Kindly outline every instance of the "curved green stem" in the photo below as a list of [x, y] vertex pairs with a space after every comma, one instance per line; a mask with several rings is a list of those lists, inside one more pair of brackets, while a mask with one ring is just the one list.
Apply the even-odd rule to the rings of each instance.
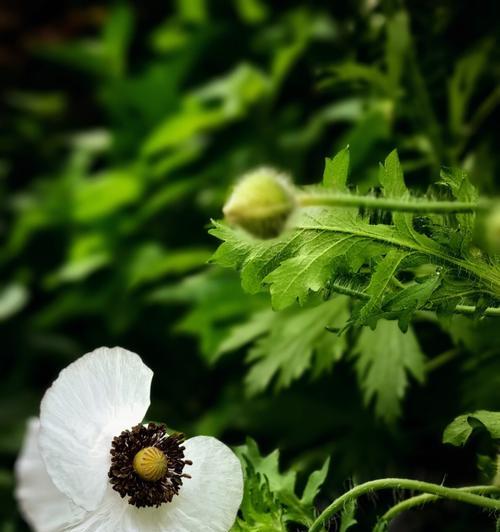
[[482, 198], [477, 202], [444, 201], [421, 199], [399, 199], [338, 193], [326, 191], [320, 191], [318, 192], [303, 192], [298, 195], [298, 201], [301, 206], [324, 206], [347, 207], [360, 207], [395, 211], [402, 212], [427, 213], [458, 213], [484, 211], [490, 209], [495, 201]]
[[330, 519], [336, 514], [341, 511], [348, 502], [361, 496], [368, 493], [384, 489], [405, 489], [423, 492], [437, 496], [489, 509], [500, 511], [500, 500], [491, 499], [483, 496], [474, 494], [457, 488], [451, 488], [440, 485], [422, 481], [400, 478], [388, 478], [370, 481], [356, 486], [333, 501], [319, 516], [310, 527], [308, 532], [319, 532], [322, 528], [324, 522]]
[[[392, 507], [382, 516], [381, 521], [385, 521], [387, 524], [399, 514], [410, 509], [435, 501], [442, 500], [442, 497], [430, 494], [423, 494], [418, 496], [412, 497], [400, 502]], [[458, 490], [481, 495], [496, 494], [500, 494], [500, 489], [498, 486], [475, 486], [456, 488]]]

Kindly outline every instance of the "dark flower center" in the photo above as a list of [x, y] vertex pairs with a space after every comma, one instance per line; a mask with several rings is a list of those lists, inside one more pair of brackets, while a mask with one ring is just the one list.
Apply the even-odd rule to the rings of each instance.
[[[113, 439], [111, 449], [111, 465], [108, 475], [113, 489], [119, 493], [122, 498], [129, 497], [128, 503], [138, 507], [157, 507], [164, 503], [171, 501], [174, 496], [178, 494], [183, 482], [183, 478], [191, 478], [183, 472], [184, 465], [192, 465], [192, 461], [184, 459], [184, 445], [185, 437], [182, 433], [167, 436], [165, 426], [149, 422], [148, 426], [138, 425], [130, 430], [126, 430]], [[137, 456], [146, 461], [150, 455], [151, 460], [155, 460], [154, 467], [159, 462], [164, 464], [162, 468], [155, 467], [155, 472], [159, 470], [161, 474], [142, 474], [138, 466]], [[165, 459], [161, 460], [162, 454]]]

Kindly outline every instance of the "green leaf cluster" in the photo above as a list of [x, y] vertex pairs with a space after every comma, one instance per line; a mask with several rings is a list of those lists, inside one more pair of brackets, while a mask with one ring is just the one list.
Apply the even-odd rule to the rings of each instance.
[[[297, 301], [303, 305], [312, 294], [350, 290], [359, 300], [352, 313], [351, 324], [374, 326], [379, 319], [397, 319], [402, 330], [407, 331], [412, 316], [417, 310], [431, 309], [441, 313], [450, 313], [459, 304], [476, 304], [479, 312], [486, 302], [493, 304], [500, 299], [500, 267], [473, 245], [474, 214], [428, 215], [417, 216], [413, 213], [395, 212], [390, 215], [373, 212], [362, 212], [356, 208], [328, 207], [307, 207], [300, 210], [291, 229], [280, 238], [269, 241], [253, 240], [238, 230], [216, 222], [211, 233], [223, 241], [213, 258], [214, 263], [239, 270], [243, 288], [252, 293], [268, 288], [275, 310], [285, 309]], [[380, 194], [384, 197], [403, 203], [413, 201], [404, 181], [402, 169], [396, 152], [391, 152], [379, 172]], [[444, 171], [440, 184], [456, 201], [474, 201], [478, 196], [464, 172]], [[341, 193], [346, 190], [348, 153], [346, 149], [326, 164], [323, 185]]]
[[326, 460], [320, 469], [311, 473], [303, 489], [301, 497], [296, 494], [296, 472], [291, 470], [284, 472], [280, 472], [279, 459], [279, 451], [275, 451], [265, 457], [261, 455], [256, 443], [248, 438], [246, 444], [236, 450], [244, 469], [245, 486], [244, 497], [239, 516], [232, 530], [234, 532], [261, 532], [265, 530], [271, 532], [281, 532], [289, 530], [288, 525], [293, 523], [309, 527], [314, 520], [316, 513], [314, 502], [327, 476], [330, 460]]

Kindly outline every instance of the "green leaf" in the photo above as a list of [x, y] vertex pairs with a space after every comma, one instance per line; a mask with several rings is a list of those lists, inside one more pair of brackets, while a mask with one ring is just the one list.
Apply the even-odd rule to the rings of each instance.
[[375, 330], [363, 328], [354, 349], [355, 365], [359, 382], [363, 392], [365, 403], [368, 404], [373, 400], [375, 404], [375, 414], [381, 419], [388, 423], [392, 423], [400, 416], [401, 410], [400, 403], [404, 396], [408, 383], [408, 375], [413, 376], [419, 383], [424, 381], [424, 363], [425, 359], [412, 328], [405, 333], [401, 332], [396, 323], [392, 321], [380, 320]]
[[269, 81], [259, 69], [247, 64], [241, 64], [225, 76], [214, 80], [206, 85], [186, 96], [182, 107], [179, 112], [169, 117], [154, 130], [146, 140], [143, 147], [143, 153], [147, 156], [154, 156], [163, 151], [178, 147], [204, 133], [217, 129], [230, 122], [239, 119], [247, 113], [255, 103], [264, 97], [269, 89]]
[[446, 428], [443, 435], [443, 442], [458, 446], [464, 445], [472, 434], [474, 429], [479, 428], [484, 429], [489, 433], [492, 438], [496, 440], [500, 439], [500, 412], [496, 412], [483, 410], [480, 410], [472, 413], [459, 416], [451, 423]]
[[312, 506], [316, 497], [318, 494], [322, 485], [323, 485], [329, 470], [330, 462], [330, 458], [327, 458], [323, 465], [321, 469], [315, 471], [310, 475], [304, 490], [301, 500], [302, 503], [307, 506], [307, 505]]
[[397, 319], [400, 329], [405, 333], [408, 329], [413, 313], [420, 308], [424, 307], [441, 285], [442, 278], [436, 274], [405, 287], [393, 295], [387, 297], [384, 301], [384, 306], [377, 315], [375, 309], [370, 317], [371, 322], [381, 318], [390, 319]]
[[202, 248], [191, 247], [185, 250], [180, 249], [170, 251], [165, 249], [160, 245], [156, 243], [146, 243], [137, 249], [128, 266], [127, 270], [128, 284], [130, 288], [134, 288], [145, 283], [157, 280], [168, 275], [186, 273], [202, 266], [206, 263], [210, 256], [210, 250]]
[[142, 176], [130, 171], [115, 169], [117, 170], [108, 171], [81, 182], [75, 191], [74, 206], [74, 219], [80, 222], [91, 222], [95, 220], [109, 215], [120, 209], [137, 201], [143, 191]]
[[411, 45], [411, 36], [409, 28], [409, 18], [406, 11], [402, 10], [389, 17], [387, 21], [386, 61], [387, 65], [388, 76], [392, 84], [394, 94], [398, 97], [398, 90], [400, 86], [402, 76], [408, 56]]
[[352, 499], [347, 501], [341, 514], [340, 521], [340, 525], [339, 532], [347, 532], [351, 528], [358, 523], [355, 517], [357, 506], [357, 499]]
[[285, 388], [311, 368], [315, 376], [331, 368], [333, 364], [343, 356], [346, 348], [346, 337], [330, 333], [326, 327], [343, 328], [348, 317], [347, 298], [338, 297], [314, 307], [302, 309], [295, 307], [277, 314], [269, 321], [269, 334], [257, 340], [248, 353], [247, 360], [252, 366], [244, 381], [250, 394], [255, 394], [266, 389], [275, 377], [275, 389]]
[[402, 198], [408, 194], [408, 190], [404, 181], [404, 177], [397, 150], [393, 150], [387, 157], [383, 166], [383, 171], [379, 173], [379, 178], [383, 187], [385, 197], [398, 198]]
[[[479, 195], [476, 188], [471, 183], [466, 172], [462, 170], [453, 168], [442, 168], [440, 176], [441, 178], [439, 183], [449, 187], [454, 198], [459, 201], [468, 202], [477, 202]], [[472, 239], [476, 217], [475, 213], [463, 213], [455, 215], [459, 225], [462, 250]]]
[[452, 75], [448, 84], [448, 92], [449, 122], [451, 131], [456, 135], [463, 135], [467, 124], [467, 113], [471, 98], [482, 73], [488, 65], [488, 57], [492, 48], [493, 41], [487, 40], [477, 48], [469, 52], [457, 61]]
[[333, 189], [340, 192], [347, 190], [346, 186], [348, 177], [350, 156], [349, 147], [348, 145], [347, 147], [337, 153], [332, 159], [328, 158], [325, 159], [325, 167], [323, 175], [323, 186]]
[[366, 289], [365, 293], [369, 296], [368, 302], [362, 306], [355, 316], [355, 320], [359, 325], [364, 325], [374, 321], [374, 314], [381, 309], [383, 299], [387, 291], [389, 285], [395, 276], [402, 262], [407, 255], [399, 250], [395, 249], [389, 251], [385, 257], [381, 260], [374, 270], [370, 283]]
[[[199, 274], [188, 277], [180, 282], [154, 290], [148, 297], [150, 303], [165, 305], [169, 305], [173, 303], [190, 303], [190, 310], [176, 325], [177, 330], [197, 337], [200, 341], [201, 352], [207, 362], [212, 364], [224, 353], [230, 349], [221, 350], [221, 344], [229, 335], [232, 329], [253, 314], [262, 311], [263, 307], [268, 305], [268, 298], [261, 296], [250, 296], [242, 291], [238, 279], [224, 271], [211, 269]], [[235, 348], [239, 347], [236, 342]]]
[[235, 325], [230, 329], [228, 334], [220, 344], [214, 359], [215, 360], [227, 353], [237, 350], [265, 334], [269, 332], [277, 315], [270, 309], [265, 309], [252, 315], [243, 323]]
[[309, 527], [313, 522], [315, 515], [314, 500], [325, 479], [328, 470], [329, 460], [326, 461], [321, 469], [312, 473], [307, 482], [302, 498], [298, 497], [295, 491], [296, 487], [296, 472], [292, 471], [281, 472], [279, 465], [279, 451], [275, 451], [265, 457], [261, 455], [256, 443], [248, 438], [245, 445], [236, 449], [237, 454], [242, 462], [245, 479], [244, 496], [241, 508], [241, 514], [233, 530], [245, 532], [272, 531], [287, 531], [286, 523], [291, 522]]
[[[311, 292], [320, 292], [332, 277], [332, 272], [350, 268], [356, 271], [365, 261], [368, 256], [382, 252], [379, 246], [374, 245], [353, 235], [344, 235], [339, 238], [334, 238], [327, 232], [319, 232], [311, 238], [304, 239], [299, 251], [295, 257], [285, 261], [262, 280], [265, 284], [269, 284], [274, 308], [278, 310], [284, 309], [297, 301], [302, 305], [306, 303]], [[349, 263], [345, 262], [349, 256]]]

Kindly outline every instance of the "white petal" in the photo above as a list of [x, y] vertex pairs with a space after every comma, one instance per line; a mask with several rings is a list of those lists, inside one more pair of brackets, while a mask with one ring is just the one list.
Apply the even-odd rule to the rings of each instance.
[[80, 521], [85, 513], [83, 509], [77, 507], [64, 495], [56, 488], [50, 479], [38, 449], [39, 420], [31, 419], [28, 424], [28, 428], [21, 452], [15, 466], [16, 478], [16, 489], [15, 494], [22, 513], [26, 520], [36, 532], [57, 532]]
[[96, 509], [103, 497], [108, 483], [107, 476], [110, 465], [110, 453], [112, 438], [142, 421], [150, 404], [150, 387], [153, 373], [136, 354], [120, 348], [100, 348], [80, 358], [63, 370], [51, 387], [47, 391], [41, 403], [39, 447], [50, 477], [58, 489], [72, 499], [74, 503], [90, 511]]
[[137, 508], [132, 506], [109, 487], [102, 504], [95, 512], [89, 513], [82, 523], [72, 528], [73, 532], [228, 532], [235, 520], [243, 495], [243, 479], [241, 466], [239, 460], [229, 448], [215, 438], [207, 437], [195, 437], [186, 442], [186, 458], [193, 461], [193, 466], [186, 466], [184, 471], [191, 475], [192, 479], [185, 479], [178, 496], [175, 496], [171, 503], [166, 503], [158, 508]]

